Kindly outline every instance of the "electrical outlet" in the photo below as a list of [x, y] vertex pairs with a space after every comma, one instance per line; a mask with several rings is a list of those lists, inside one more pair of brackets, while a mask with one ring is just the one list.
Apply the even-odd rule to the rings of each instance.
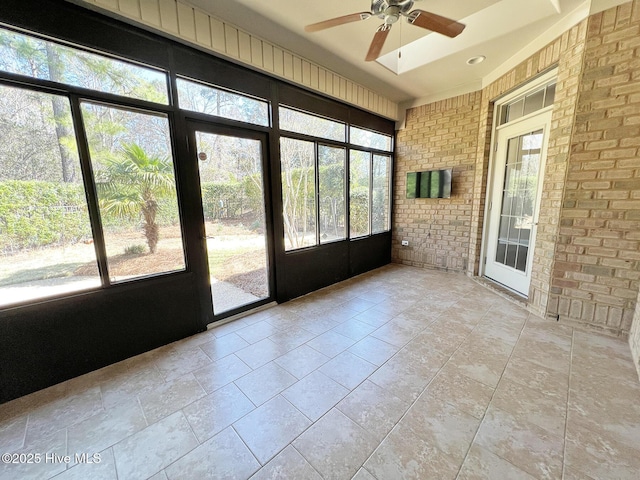
[[402, 246], [409, 246], [409, 241], [407, 240], [402, 240], [402, 243], [401, 241]]

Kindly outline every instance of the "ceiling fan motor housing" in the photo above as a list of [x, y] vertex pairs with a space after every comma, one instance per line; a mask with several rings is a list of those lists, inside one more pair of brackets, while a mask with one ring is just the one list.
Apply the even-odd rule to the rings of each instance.
[[409, 13], [413, 6], [415, 0], [372, 0], [371, 12], [378, 17], [386, 20], [386, 16], [393, 16], [397, 20], [400, 15]]

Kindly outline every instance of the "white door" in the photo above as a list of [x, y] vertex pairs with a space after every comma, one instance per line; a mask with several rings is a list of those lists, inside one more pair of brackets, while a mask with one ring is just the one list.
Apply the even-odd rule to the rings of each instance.
[[506, 124], [496, 130], [497, 151], [494, 160], [492, 188], [490, 195], [488, 217], [489, 223], [487, 232], [485, 276], [523, 295], [528, 296], [542, 185], [542, 181], [551, 119], [551, 110], [532, 117]]

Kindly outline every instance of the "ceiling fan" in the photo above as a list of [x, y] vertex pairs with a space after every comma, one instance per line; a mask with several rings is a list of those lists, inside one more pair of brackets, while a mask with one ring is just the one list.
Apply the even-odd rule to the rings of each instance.
[[369, 62], [375, 60], [379, 57], [392, 25], [398, 21], [401, 16], [405, 17], [408, 23], [452, 38], [458, 36], [466, 26], [456, 21], [430, 12], [418, 9], [412, 10], [415, 0], [372, 0], [371, 11], [351, 14], [307, 25], [305, 31], [314, 32], [341, 25], [367, 19], [371, 17], [376, 16], [384, 20], [383, 24], [378, 27], [371, 44], [365, 60]]

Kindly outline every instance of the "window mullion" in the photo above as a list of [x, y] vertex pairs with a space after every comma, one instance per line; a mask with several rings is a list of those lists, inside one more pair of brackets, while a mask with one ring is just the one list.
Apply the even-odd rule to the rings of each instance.
[[72, 116], [78, 149], [85, 193], [87, 201], [90, 221], [97, 260], [98, 268], [103, 287], [107, 287], [111, 285], [108, 270], [106, 248], [98, 202], [97, 193], [93, 171], [91, 164], [87, 138], [80, 105], [80, 99], [74, 95], [70, 95]]
[[316, 245], [320, 245], [320, 184], [319, 177], [320, 173], [319, 166], [319, 147], [318, 142], [314, 142], [314, 151], [315, 173], [314, 177], [315, 187], [315, 215], [316, 213], [315, 223]]

